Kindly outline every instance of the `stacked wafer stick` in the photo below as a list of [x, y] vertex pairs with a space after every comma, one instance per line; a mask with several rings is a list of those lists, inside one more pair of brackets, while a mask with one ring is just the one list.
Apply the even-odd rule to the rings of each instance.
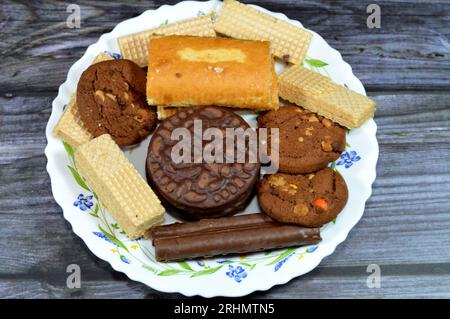
[[170, 24], [163, 25], [157, 28], [152, 29], [130, 35], [121, 37], [118, 40], [119, 46], [122, 52], [123, 58], [132, 60], [141, 67], [147, 66], [148, 60], [148, 43], [152, 36], [181, 35], [207, 37], [215, 37], [216, 35], [212, 20], [213, 14], [210, 14]]
[[311, 33], [303, 29], [296, 27], [288, 22], [277, 19], [256, 9], [249, 6], [233, 0], [225, 0], [222, 10], [214, 25], [215, 30], [219, 33], [235, 38], [253, 40], [263, 40], [270, 41], [273, 54], [277, 57], [291, 63], [302, 64], [307, 52], [312, 37]]
[[279, 93], [282, 98], [328, 118], [348, 128], [355, 128], [360, 126], [368, 119], [373, 117], [375, 109], [375, 103], [370, 99], [365, 96], [355, 92], [333, 82], [329, 78], [318, 73], [307, 69], [300, 65], [296, 65], [289, 68], [279, 76]]
[[77, 169], [95, 191], [98, 196], [121, 227], [127, 234], [131, 238], [137, 238], [144, 235], [148, 229], [163, 222], [164, 208], [157, 197], [146, 182], [127, 159], [122, 151], [112, 139], [110, 135], [104, 134], [80, 146], [75, 152], [75, 160]]

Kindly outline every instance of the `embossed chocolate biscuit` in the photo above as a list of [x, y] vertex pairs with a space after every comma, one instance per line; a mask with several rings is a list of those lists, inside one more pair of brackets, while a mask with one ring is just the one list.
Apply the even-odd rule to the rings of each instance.
[[342, 210], [345, 206], [348, 198], [348, 189], [344, 179], [340, 174], [329, 168], [326, 168], [315, 173], [304, 175], [294, 175], [279, 173], [266, 176], [260, 181], [258, 192], [259, 203], [263, 211], [271, 217], [280, 222], [285, 223], [291, 223], [309, 227], [319, 227], [333, 220]]
[[344, 128], [328, 119], [299, 107], [293, 105], [281, 107], [276, 111], [270, 111], [260, 115], [258, 118], [258, 127], [279, 128], [279, 172], [298, 174], [308, 173], [316, 171], [326, 167], [328, 163], [332, 162], [338, 158], [345, 148], [346, 138], [346, 133]]
[[[231, 111], [220, 107], [199, 107], [185, 108], [163, 121], [154, 133], [149, 145], [146, 168], [148, 180], [164, 203], [169, 212], [175, 213], [180, 217], [186, 219], [196, 219], [229, 215], [244, 209], [247, 204], [253, 188], [259, 176], [260, 164], [250, 161], [250, 149], [247, 142], [242, 150], [245, 155], [245, 162], [237, 161], [239, 152], [237, 150], [238, 140], [232, 135], [227, 134], [226, 129], [234, 129], [239, 128], [245, 130], [251, 127], [238, 115]], [[234, 139], [233, 157], [225, 163], [226, 145], [226, 139], [220, 140], [216, 138], [207, 140], [202, 136], [211, 128], [218, 128], [225, 137]], [[181, 141], [179, 137], [177, 128], [186, 128], [189, 135], [187, 142], [193, 147], [182, 152], [187, 157], [181, 162], [172, 156]], [[220, 161], [216, 160], [212, 163], [209, 159], [205, 158], [206, 150], [212, 150], [211, 146], [213, 142], [219, 141], [223, 148], [223, 154]], [[195, 152], [194, 145], [196, 138], [201, 140], [203, 152]], [[194, 128], [198, 128], [199, 120], [203, 129], [194, 134]], [[171, 139], [174, 132], [175, 139]]]
[[132, 145], [138, 143], [150, 134], [156, 126], [157, 121], [156, 110], [148, 106], [146, 102], [146, 74], [141, 68], [130, 60], [117, 60], [105, 61], [94, 64], [84, 71], [78, 83], [76, 100], [77, 102], [79, 115], [86, 129], [95, 137], [105, 134], [110, 134], [115, 142], [121, 146]]

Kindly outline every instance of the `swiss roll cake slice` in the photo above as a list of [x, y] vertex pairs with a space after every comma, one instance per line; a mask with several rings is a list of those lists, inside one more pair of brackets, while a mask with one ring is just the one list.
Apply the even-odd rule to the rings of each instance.
[[253, 41], [223, 38], [180, 36], [165, 36], [167, 37], [151, 38], [149, 46], [149, 53], [147, 83], [147, 100], [150, 105], [181, 107], [196, 105], [204, 106], [211, 105], [258, 110], [265, 110], [278, 109], [278, 89], [273, 58], [270, 52], [270, 44], [266, 41]]

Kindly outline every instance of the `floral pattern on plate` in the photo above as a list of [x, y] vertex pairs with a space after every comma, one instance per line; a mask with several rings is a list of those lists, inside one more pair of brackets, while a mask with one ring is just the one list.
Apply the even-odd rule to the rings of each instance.
[[353, 166], [354, 163], [359, 161], [361, 160], [361, 156], [357, 155], [357, 152], [353, 150], [351, 151], [346, 151], [341, 155], [339, 160], [336, 163], [336, 165], [345, 165], [343, 166], [347, 169]]

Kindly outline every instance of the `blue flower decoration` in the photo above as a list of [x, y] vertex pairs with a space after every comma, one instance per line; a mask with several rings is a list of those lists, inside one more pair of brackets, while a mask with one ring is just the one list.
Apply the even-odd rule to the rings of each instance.
[[122, 55], [121, 54], [107, 51], [103, 51], [107, 54], [114, 59], [121, 59], [122, 57]]
[[101, 232], [93, 232], [93, 234], [100, 238], [101, 238], [110, 243], [118, 247], [119, 247], [118, 244], [117, 244], [109, 239], [108, 237]]
[[351, 152], [346, 151], [341, 155], [339, 160], [336, 163], [336, 165], [345, 165], [345, 168], [349, 168], [356, 162], [362, 159], [361, 158], [361, 157], [357, 155], [356, 151], [349, 151]]
[[276, 264], [274, 270], [275, 272], [279, 270], [284, 264], [294, 253], [289, 254], [287, 257], [286, 257], [280, 261]]
[[235, 267], [231, 265], [229, 265], [229, 271], [225, 273], [228, 277], [233, 278], [236, 282], [240, 283], [242, 280], [243, 279], [247, 277], [247, 273], [246, 273], [244, 268], [240, 266]]
[[317, 250], [318, 246], [314, 246], [306, 250], [307, 253], [312, 253]]
[[205, 262], [201, 260], [200, 260], [196, 262], [198, 263], [197, 264], [202, 267], [205, 266]]
[[83, 194], [79, 194], [76, 201], [72, 204], [76, 207], [78, 207], [81, 211], [85, 211], [89, 209], [93, 206], [93, 202], [91, 201], [93, 197], [93, 195], [89, 195], [85, 196]]
[[124, 255], [120, 255], [120, 257], [121, 261], [127, 264], [130, 264], [129, 258], [128, 260]]

